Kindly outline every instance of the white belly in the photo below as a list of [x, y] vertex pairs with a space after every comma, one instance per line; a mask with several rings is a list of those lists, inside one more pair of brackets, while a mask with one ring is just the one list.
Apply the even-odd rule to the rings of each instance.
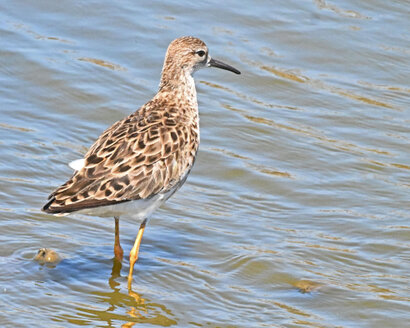
[[142, 199], [131, 201], [121, 203], [112, 205], [102, 206], [95, 208], [86, 209], [76, 212], [79, 213], [95, 216], [105, 217], [124, 216], [124, 215], [132, 218], [136, 220], [142, 220], [150, 217], [153, 212], [157, 209], [175, 192], [177, 188], [176, 188], [166, 193], [161, 193], [147, 199]]

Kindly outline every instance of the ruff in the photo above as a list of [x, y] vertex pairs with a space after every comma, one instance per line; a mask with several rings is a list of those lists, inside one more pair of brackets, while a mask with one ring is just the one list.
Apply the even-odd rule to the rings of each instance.
[[43, 211], [56, 215], [65, 215], [77, 211], [89, 214], [103, 216], [114, 216], [116, 225], [116, 257], [122, 260], [122, 250], [119, 244], [118, 227], [118, 217], [127, 214], [138, 220], [143, 220], [136, 242], [130, 255], [129, 287], [133, 268], [146, 222], [150, 215], [176, 191], [185, 181], [194, 163], [199, 144], [199, 120], [197, 99], [193, 73], [202, 67], [217, 67], [241, 74], [238, 70], [217, 60], [212, 59], [204, 42], [194, 37], [183, 37], [175, 40], [168, 47], [163, 67], [158, 93], [148, 102], [129, 116], [117, 122], [105, 131], [91, 147], [83, 159], [75, 161], [69, 164], [75, 170], [73, 176], [50, 195], [48, 203], [43, 207]]

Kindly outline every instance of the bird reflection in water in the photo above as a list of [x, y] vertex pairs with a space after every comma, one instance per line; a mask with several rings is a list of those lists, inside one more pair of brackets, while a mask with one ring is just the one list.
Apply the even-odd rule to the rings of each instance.
[[[135, 306], [131, 306], [131, 309], [126, 313], [133, 318], [139, 319], [141, 320], [124, 323], [121, 327], [125, 328], [134, 326], [138, 321], [143, 321], [144, 317], [141, 313], [141, 311], [148, 315], [147, 309], [145, 305], [145, 299], [141, 297], [138, 293], [133, 291], [131, 285], [128, 286], [128, 295], [135, 300]], [[108, 282], [111, 289], [116, 293], [124, 295], [120, 293], [120, 283], [115, 280], [122, 276], [120, 274], [122, 266], [122, 262], [117, 259], [114, 256], [113, 261], [113, 265], [111, 275]], [[112, 309], [108, 309], [109, 312]]]
[[[98, 293], [105, 301], [110, 303], [110, 307], [105, 312], [103, 316], [102, 312], [99, 316], [107, 321], [107, 317], [110, 317], [109, 321], [114, 320], [129, 321], [125, 323], [120, 327], [132, 327], [137, 323], [149, 323], [164, 326], [176, 324], [177, 322], [171, 318], [172, 312], [168, 309], [163, 304], [153, 303], [143, 298], [141, 294], [134, 290], [129, 286], [127, 295], [121, 291], [121, 286], [123, 286], [121, 276], [122, 262], [114, 257], [111, 275], [108, 281], [108, 283], [113, 292], [108, 294], [106, 293]], [[118, 315], [118, 307], [123, 307], [124, 305], [127, 307], [126, 316]]]
[[[160, 326], [169, 326], [177, 323], [173, 318], [173, 313], [163, 304], [153, 302], [145, 298], [137, 291], [130, 288], [125, 293], [124, 284], [124, 278], [121, 274], [122, 264], [118, 259], [113, 258], [111, 275], [108, 279], [108, 286], [101, 286], [96, 292], [94, 284], [89, 285], [87, 279], [87, 266], [88, 260], [86, 255], [77, 262], [77, 266], [70, 264], [66, 264], [70, 269], [75, 268], [75, 270], [68, 273], [69, 279], [66, 279], [67, 275], [65, 268], [64, 261], [48, 269], [57, 271], [51, 273], [52, 279], [60, 284], [65, 282], [67, 288], [79, 292], [88, 299], [88, 302], [79, 304], [75, 302], [66, 308], [65, 313], [57, 313], [53, 316], [53, 320], [60, 322], [76, 323], [78, 325], [88, 325], [91, 321], [96, 326], [103, 325], [109, 327], [122, 325], [122, 327], [132, 327], [137, 323], [148, 323]], [[107, 261], [103, 266], [106, 268]]]

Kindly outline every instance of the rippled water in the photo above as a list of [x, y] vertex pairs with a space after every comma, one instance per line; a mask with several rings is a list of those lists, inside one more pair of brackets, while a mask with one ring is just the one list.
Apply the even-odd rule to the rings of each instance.
[[[407, 1], [227, 1], [223, 2], [153, 1], [143, 4], [132, 1], [1, 1], [0, 5], [0, 325], [6, 327], [59, 327], [78, 326], [101, 327], [162, 326], [241, 327], [404, 327], [409, 317], [410, 162], [409, 9]], [[145, 233], [131, 293], [127, 289], [128, 260], [113, 266], [114, 220], [78, 215], [58, 218], [39, 212], [49, 192], [72, 174], [66, 163], [80, 157], [104, 129], [145, 103], [156, 91], [165, 49], [173, 38], [191, 34], [204, 39], [212, 55], [242, 70], [241, 76], [218, 70], [199, 71], [196, 76], [201, 117], [201, 145], [196, 164], [186, 184], [164, 207], [155, 213]], [[56, 266], [43, 266], [32, 260], [40, 247], [54, 248], [64, 259]], [[139, 227], [125, 216], [121, 221], [122, 246], [128, 254]]]

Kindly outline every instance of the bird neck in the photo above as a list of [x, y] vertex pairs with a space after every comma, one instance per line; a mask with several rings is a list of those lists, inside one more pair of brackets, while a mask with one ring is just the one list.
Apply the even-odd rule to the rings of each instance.
[[166, 93], [176, 98], [181, 101], [188, 102], [189, 104], [197, 109], [198, 108], [197, 101], [197, 97], [194, 79], [192, 75], [192, 72], [187, 69], [178, 67], [169, 67], [165, 65], [162, 71], [161, 79], [158, 93]]

